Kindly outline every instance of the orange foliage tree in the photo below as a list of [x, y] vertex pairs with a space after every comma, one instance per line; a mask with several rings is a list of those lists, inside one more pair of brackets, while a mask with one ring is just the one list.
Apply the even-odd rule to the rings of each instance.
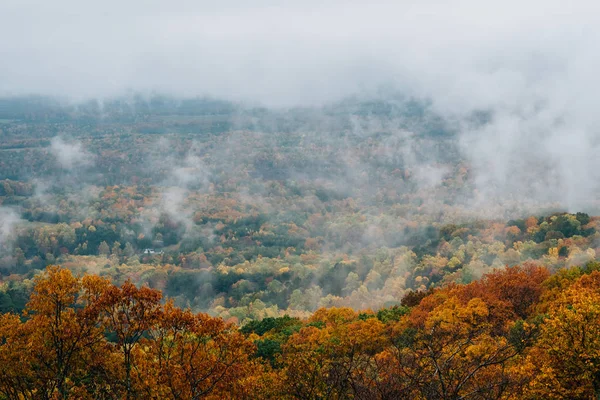
[[[138, 288], [128, 281], [118, 288], [105, 279], [94, 276], [75, 277], [68, 270], [50, 266], [46, 272], [36, 278], [34, 291], [23, 315], [3, 314], [0, 319], [0, 397], [11, 399], [32, 398], [50, 399], [55, 398], [157, 398], [188, 399], [211, 398], [243, 397], [244, 389], [242, 383], [248, 381], [254, 361], [249, 360], [255, 346], [235, 328], [205, 314], [196, 314], [176, 308], [169, 302], [161, 304], [161, 292], [144, 287]], [[268, 376], [269, 371], [263, 367], [258, 369]]]

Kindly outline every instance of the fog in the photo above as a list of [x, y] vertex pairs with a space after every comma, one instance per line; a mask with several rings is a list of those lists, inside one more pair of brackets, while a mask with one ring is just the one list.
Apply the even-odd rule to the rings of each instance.
[[62, 168], [67, 170], [71, 170], [85, 166], [93, 165], [93, 156], [84, 150], [81, 143], [77, 142], [70, 143], [60, 136], [56, 136], [51, 141], [50, 150], [52, 154], [56, 159]]
[[[434, 111], [458, 123], [460, 150], [473, 167], [478, 194], [473, 206], [490, 207], [490, 201], [506, 200], [556, 202], [571, 210], [584, 208], [598, 190], [598, 121], [595, 96], [600, 85], [595, 73], [599, 64], [596, 48], [600, 34], [600, 5], [593, 1], [508, 1], [495, 3], [472, 1], [324, 1], [287, 2], [199, 1], [131, 1], [124, 3], [111, 0], [95, 4], [71, 0], [43, 1], [4, 0], [0, 6], [0, 51], [4, 58], [0, 66], [0, 95], [46, 94], [76, 101], [135, 93], [164, 93], [176, 96], [210, 96], [276, 108], [325, 105], [348, 96], [378, 96], [383, 88], [430, 101]], [[84, 148], [55, 138], [51, 148], [64, 169], [72, 169], [91, 162]], [[423, 176], [425, 185], [435, 185], [445, 173], [431, 160], [416, 172]], [[475, 111], [489, 114], [489, 122], [473, 126], [469, 121]], [[349, 157], [349, 175], [358, 175]], [[174, 173], [175, 178], [188, 167], [188, 163]]]
[[393, 84], [422, 96], [432, 96], [444, 110], [461, 112], [470, 108], [532, 106], [543, 99], [563, 106], [589, 84], [594, 72], [594, 46], [598, 32], [599, 5], [592, 1], [509, 1], [493, 4], [474, 1], [372, 1], [278, 2], [210, 1], [130, 1], [126, 3], [111, 0], [95, 4], [70, 0], [60, 0], [50, 3], [40, 1], [4, 0], [0, 6], [0, 50], [2, 54], [0, 92], [58, 94], [70, 97], [108, 96], [130, 90], [153, 90], [181, 95], [209, 95], [257, 101], [273, 106], [323, 103], [359, 91], [368, 91], [382, 84]]

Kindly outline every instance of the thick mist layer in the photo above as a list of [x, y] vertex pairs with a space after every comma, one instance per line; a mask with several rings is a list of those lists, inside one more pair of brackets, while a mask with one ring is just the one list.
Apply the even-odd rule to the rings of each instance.
[[[33, 1], [9, 1], [0, 6], [0, 34], [7, 39], [0, 44], [4, 62], [0, 65], [0, 93], [15, 95], [35, 93], [79, 99], [111, 97], [129, 91], [150, 93], [154, 91], [189, 97], [209, 95], [225, 99], [263, 104], [274, 107], [327, 105], [350, 95], [378, 97], [381, 87], [391, 87], [407, 96], [428, 99], [434, 111], [458, 124], [460, 149], [465, 159], [472, 165], [479, 197], [476, 203], [485, 207], [499, 199], [558, 203], [570, 209], [590, 208], [589, 201], [597, 192], [598, 121], [594, 95], [597, 91], [595, 44], [599, 33], [598, 4], [591, 1], [509, 2], [493, 5], [472, 1], [377, 2], [304, 2], [295, 5], [264, 1], [250, 5], [236, 1], [214, 3], [180, 1], [166, 6], [159, 2], [128, 2], [126, 6], [109, 1], [95, 6], [64, 0], [51, 5]], [[57, 153], [61, 164], [67, 169], [90, 162], [77, 146]], [[382, 118], [372, 118], [369, 126], [357, 126], [364, 132], [373, 131]], [[321, 135], [329, 127], [317, 119], [310, 122]], [[472, 124], [473, 112], [485, 115], [485, 124]], [[61, 139], [54, 139], [52, 151], [65, 147]], [[422, 173], [431, 177], [431, 165], [425, 165]], [[386, 130], [400, 125], [388, 120]]]
[[593, 47], [598, 34], [598, 4], [592, 1], [541, 1], [486, 4], [474, 1], [408, 1], [404, 2], [312, 1], [297, 3], [224, 1], [217, 4], [206, 1], [176, 1], [171, 3], [131, 1], [125, 4], [113, 1], [92, 5], [70, 0], [61, 0], [50, 5], [43, 2], [8, 0], [1, 7], [0, 32], [5, 39], [0, 46], [4, 61], [1, 67], [0, 91], [13, 94], [34, 93], [81, 97], [102, 97], [119, 94], [126, 90], [157, 91], [186, 96], [205, 95], [262, 102], [273, 106], [322, 103], [338, 99], [363, 89], [369, 91], [381, 84], [394, 83], [403, 90], [409, 89], [421, 96], [431, 96], [444, 109], [461, 112], [471, 109], [498, 107], [529, 109], [543, 100], [559, 107], [579, 97], [580, 89], [590, 89], [595, 72]]

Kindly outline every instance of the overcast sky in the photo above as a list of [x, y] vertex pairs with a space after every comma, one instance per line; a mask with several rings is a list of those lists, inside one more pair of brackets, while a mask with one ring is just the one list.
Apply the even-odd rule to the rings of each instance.
[[312, 104], [326, 102], [357, 91], [368, 91], [380, 85], [395, 85], [404, 91], [434, 97], [440, 107], [461, 108], [522, 104], [561, 93], [569, 98], [588, 86], [596, 73], [600, 7], [598, 1], [476, 1], [430, 0], [376, 1], [250, 1], [246, 0], [192, 1], [114, 0], [94, 1], [68, 0], [0, 0], [0, 94], [42, 93], [73, 97], [109, 96], [129, 90], [158, 91], [189, 96], [204, 95], [258, 101], [271, 105]]

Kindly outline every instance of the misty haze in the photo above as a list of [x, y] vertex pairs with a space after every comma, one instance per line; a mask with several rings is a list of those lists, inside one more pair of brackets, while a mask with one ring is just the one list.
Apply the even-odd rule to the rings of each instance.
[[177, 399], [598, 399], [600, 394], [600, 118], [597, 109], [600, 26], [600, 3], [589, 1], [380, 1], [160, 1], [105, 2], [5, 0], [0, 2], [0, 367], [0, 399], [162, 398]]

